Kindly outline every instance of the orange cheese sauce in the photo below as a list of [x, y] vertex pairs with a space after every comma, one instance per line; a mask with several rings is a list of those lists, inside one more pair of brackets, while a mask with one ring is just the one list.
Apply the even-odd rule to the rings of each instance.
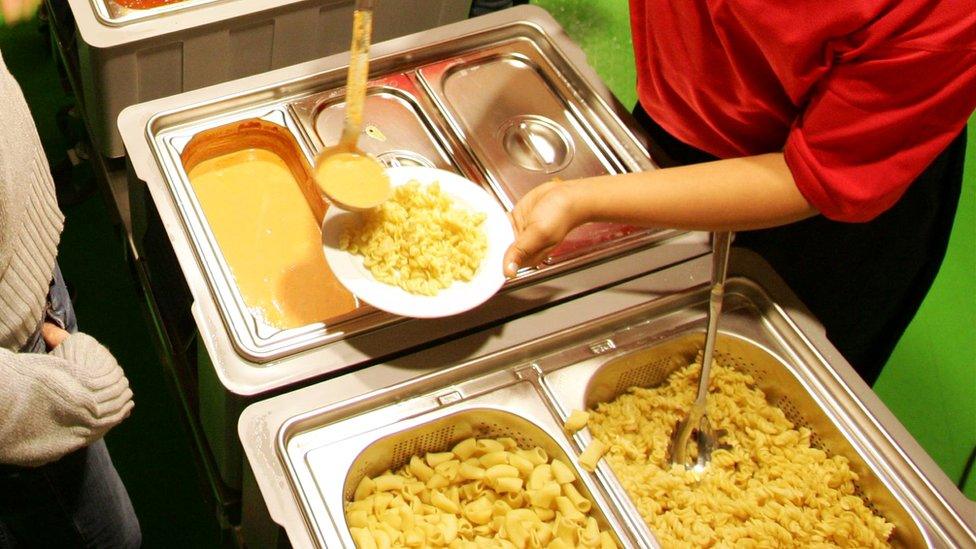
[[291, 171], [278, 155], [263, 149], [251, 148], [205, 160], [194, 167], [188, 175], [208, 222], [247, 306], [268, 324], [281, 329], [297, 327], [324, 320], [355, 310], [355, 299], [336, 279], [326, 263], [322, 249], [320, 228]]
[[379, 205], [389, 197], [391, 192], [390, 181], [381, 164], [372, 158], [361, 154], [349, 152], [332, 153], [319, 161], [314, 173], [316, 182], [326, 196], [341, 207], [356, 210], [368, 209]]

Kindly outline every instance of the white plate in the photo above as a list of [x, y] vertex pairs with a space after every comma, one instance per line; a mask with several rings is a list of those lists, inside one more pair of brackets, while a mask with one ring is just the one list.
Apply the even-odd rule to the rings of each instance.
[[487, 214], [483, 226], [487, 239], [487, 251], [474, 277], [468, 282], [457, 281], [433, 296], [427, 296], [412, 294], [396, 286], [377, 281], [363, 263], [363, 257], [339, 249], [338, 242], [344, 228], [359, 215], [330, 205], [323, 222], [323, 246], [326, 259], [335, 276], [351, 292], [363, 301], [377, 308], [397, 315], [421, 318], [433, 318], [453, 315], [474, 308], [495, 294], [505, 281], [502, 264], [504, 252], [514, 240], [514, 235], [506, 213], [496, 199], [478, 185], [454, 173], [438, 169], [412, 166], [391, 168], [387, 172], [394, 188], [415, 180], [424, 185], [439, 181], [442, 192], [450, 197], [458, 207]]

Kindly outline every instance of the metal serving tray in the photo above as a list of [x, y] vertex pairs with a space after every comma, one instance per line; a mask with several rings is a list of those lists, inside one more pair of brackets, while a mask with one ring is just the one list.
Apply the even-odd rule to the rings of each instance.
[[[378, 312], [370, 306], [361, 305], [352, 313], [318, 323], [287, 329], [278, 329], [263, 322], [246, 304], [235, 281], [231, 268], [226, 261], [187, 174], [183, 161], [186, 148], [193, 138], [205, 132], [243, 121], [263, 121], [274, 125], [293, 137], [299, 135], [292, 117], [284, 107], [277, 106], [257, 111], [246, 111], [230, 117], [224, 117], [182, 130], [161, 132], [158, 137], [163, 153], [160, 157], [168, 168], [170, 187], [207, 276], [208, 283], [219, 304], [224, 321], [230, 326], [240, 350], [246, 354], [273, 356], [285, 353], [293, 353], [343, 337], [351, 331], [358, 331], [374, 325]], [[296, 138], [294, 144], [299, 150], [295, 152], [307, 165], [311, 165], [313, 154], [306, 143]]]
[[[480, 417], [489, 418], [481, 410], [504, 410], [539, 426], [545, 426], [552, 438], [563, 439], [560, 427], [573, 409], [587, 409], [612, 399], [633, 386], [656, 386], [665, 381], [671, 372], [691, 362], [701, 348], [705, 292], [695, 292], [652, 319], [640, 320], [582, 344], [577, 342], [556, 351], [515, 361], [503, 371], [450, 385], [426, 395], [344, 420], [340, 414], [309, 414], [281, 428], [281, 449], [295, 489], [313, 525], [333, 524], [347, 544], [342, 504], [364, 474], [375, 475], [399, 466], [417, 452], [442, 451], [468, 435], [452, 431]], [[760, 310], [772, 306], [757, 286], [741, 279], [730, 282], [716, 358], [754, 376], [772, 405], [781, 408], [795, 425], [811, 428], [813, 444], [832, 455], [844, 455], [859, 478], [858, 492], [871, 510], [897, 525], [891, 541], [897, 547], [940, 547], [920, 530], [923, 514], [911, 511], [911, 494], [895, 495], [897, 488], [885, 482], [891, 455], [869, 465], [870, 449], [863, 456], [854, 446], [875, 436], [870, 416], [846, 420], [833, 411], [838, 396], [818, 393], [813, 380], [803, 378], [803, 368], [774, 353], [788, 351], [779, 342], [797, 335], [769, 330]], [[620, 513], [619, 536], [645, 548], [659, 545], [605, 460], [600, 462], [595, 475], [581, 474], [597, 483], [613, 505], [604, 512]], [[577, 454], [591, 441], [586, 428], [575, 435], [571, 453]], [[318, 542], [332, 547], [328, 533], [316, 528]], [[469, 411], [462, 418], [458, 410]]]
[[[640, 159], [624, 153], [607, 138], [607, 122], [590, 108], [539, 43], [525, 37], [513, 37], [498, 43], [420, 67], [416, 73], [422, 85], [445, 116], [445, 120], [505, 205], [511, 209], [522, 196], [543, 182], [646, 170]], [[545, 261], [553, 263], [588, 253], [601, 246], [646, 232], [631, 227], [606, 223], [591, 223], [573, 230]]]
[[154, 18], [175, 12], [185, 10], [220, 1], [234, 1], [232, 0], [170, 0], [170, 3], [145, 9], [135, 9], [127, 7], [113, 0], [91, 0], [92, 6], [98, 19], [106, 25], [119, 26]]
[[[472, 436], [483, 438], [512, 437], [522, 448], [541, 447], [552, 457], [558, 457], [575, 468], [580, 492], [594, 503], [593, 515], [602, 528], [615, 532], [623, 532], [610, 507], [589, 476], [575, 465], [566, 437], [534, 386], [505, 372], [499, 375], [454, 388], [446, 394], [432, 395], [358, 416], [352, 420], [356, 427], [341, 421], [309, 433], [297, 434], [288, 441], [289, 463], [294, 465], [294, 480], [311, 521], [317, 542], [322, 547], [354, 547], [345, 522], [344, 506], [364, 475], [376, 476], [390, 469], [394, 470], [408, 462], [411, 456], [450, 450], [457, 442]], [[335, 529], [319, 529], [316, 525], [330, 525]]]
[[[363, 132], [359, 145], [362, 150], [373, 155], [387, 166], [423, 166], [439, 168], [471, 177], [473, 169], [461, 169], [456, 147], [450, 138], [432, 118], [436, 113], [424, 99], [424, 95], [416, 86], [410, 73], [393, 75], [369, 81], [363, 114]], [[292, 111], [315, 149], [336, 145], [342, 130], [345, 113], [345, 88], [338, 88], [291, 103]]]
[[[179, 141], [170, 146], [165, 139], [181, 133], [186, 142], [197, 132], [248, 118], [261, 118], [274, 111], [310, 155], [314, 125], [300, 125], [290, 104], [344, 86], [348, 55], [337, 55], [130, 107], [121, 112], [118, 123], [126, 146], [134, 209], [147, 206], [156, 210], [193, 300], [191, 311], [208, 364], [204, 371], [229, 400], [254, 396], [326, 376], [333, 372], [376, 363], [407, 350], [430, 345], [455, 334], [481, 329], [624, 280], [708, 253], [706, 234], [664, 230], [616, 241], [590, 254], [537, 269], [526, 269], [485, 305], [451, 318], [419, 320], [376, 314], [374, 324], [358, 332], [326, 333], [322, 326], [313, 327], [296, 346], [242, 348], [251, 336], [229, 320], [220, 297], [213, 287], [223, 283], [203, 256], [211, 251], [198, 247], [206, 235], [194, 234], [193, 220], [188, 221], [176, 187], [184, 184], [179, 173]], [[371, 47], [373, 79], [396, 75], [467, 50], [476, 50], [486, 43], [526, 35], [534, 37], [553, 60], [566, 67], [564, 75], [588, 107], [605, 119], [611, 130], [605, 138], [645, 166], [652, 166], [634, 121], [587, 64], [584, 56], [549, 15], [535, 6], [522, 6], [380, 43]], [[239, 411], [229, 410], [217, 433], [232, 429]], [[141, 256], [151, 252], [140, 247], [146, 227], [134, 227], [134, 240]]]
[[[448, 168], [481, 183], [509, 208], [526, 188], [515, 184], [523, 176], [498, 162], [489, 165], [477, 160], [462, 142], [492, 143], [492, 137], [475, 137], [467, 129], [460, 134], [445, 101], [432, 95], [435, 72], [430, 69], [445, 59], [451, 67], [508, 51], [511, 58], [530, 59], [552, 82], [558, 76], [560, 82], [540, 104], [524, 101], [506, 106], [505, 119], [520, 111], [557, 120], [563, 126], [575, 128], [569, 143], [576, 152], [573, 160], [565, 166], [567, 177], [607, 173], [610, 165], [615, 172], [654, 168], [640, 142], [555, 48], [549, 36], [529, 22], [517, 22], [424, 48], [374, 60], [366, 110], [366, 136], [363, 146], [391, 165], [411, 162]], [[327, 322], [286, 330], [273, 329], [261, 323], [246, 309], [197, 201], [180, 160], [184, 147], [196, 134], [253, 117], [279, 125], [292, 134], [309, 164], [320, 147], [332, 143], [341, 125], [344, 71], [333, 71], [326, 76], [293, 82], [271, 93], [255, 90], [241, 100], [240, 96], [158, 115], [148, 125], [149, 139], [209, 284], [238, 354], [253, 362], [269, 362], [395, 322], [399, 319], [368, 307], [336, 324]], [[567, 269], [577, 269], [598, 260], [662, 241], [678, 233], [665, 230], [632, 230], [628, 228], [593, 224], [576, 231], [550, 259], [554, 267], [523, 270], [507, 288]], [[562, 116], [554, 110], [554, 100], [575, 114]], [[490, 113], [497, 96], [486, 96], [485, 110]], [[447, 81], [459, 82], [462, 72], [455, 72]]]
[[[707, 261], [699, 259], [623, 284], [618, 291], [639, 304], [601, 318], [582, 318], [578, 325], [459, 364], [437, 362], [437, 348], [384, 368], [383, 381], [371, 392], [344, 398], [338, 387], [355, 382], [356, 373], [251, 406], [242, 415], [240, 433], [265, 500], [296, 543], [305, 546], [303, 528], [315, 529], [316, 543], [336, 546], [348, 540], [341, 517], [341, 498], [362, 471], [374, 471], [407, 453], [444, 443], [436, 439], [451, 429], [443, 420], [460, 410], [501, 409], [521, 416], [562, 443], [561, 425], [571, 410], [612, 398], [630, 386], [658, 384], [669, 372], [694, 356], [701, 342], [707, 302]], [[892, 540], [897, 547], [970, 547], [976, 544], [976, 518], [973, 508], [832, 348], [821, 333], [787, 297], [789, 305], [774, 300], [766, 290], [783, 293], [780, 281], [762, 285], [750, 276], [770, 276], [734, 256], [719, 344], [720, 357], [754, 376], [772, 404], [780, 407], [793, 421], [816, 432], [815, 443], [829, 453], [845, 455], [860, 478], [859, 488], [874, 510], [897, 525]], [[605, 508], [623, 544], [645, 547], [659, 546], [604, 461], [594, 474], [585, 474], [590, 491], [610, 504]], [[585, 309], [587, 299], [607, 299], [617, 291], [609, 289], [516, 323], [541, 323]], [[577, 455], [590, 439], [585, 429], [568, 440], [572, 455]], [[425, 364], [427, 374], [410, 376], [410, 364]], [[375, 452], [360, 453], [381, 440], [386, 458]], [[444, 356], [454, 356], [445, 345]]]
[[[927, 541], [916, 523], [917, 517], [908, 511], [909, 505], [905, 498], [897, 499], [879, 475], [882, 465], [870, 466], [846, 437], [865, 437], [872, 429], [869, 417], [857, 418], [850, 424], [835, 423], [831, 411], [834, 397], [816, 394], [808, 381], [801, 379], [795, 365], [773, 353], [779, 347], [776, 334], [763, 329], [763, 319], [755, 302], [741, 292], [754, 295], [756, 290], [739, 282], [727, 300], [716, 350], [716, 360], [752, 375], [770, 404], [779, 408], [796, 427], [807, 427], [812, 431], [811, 444], [831, 455], [843, 455], [859, 478], [856, 490], [872, 511], [897, 525], [890, 540], [895, 547], [938, 547]], [[632, 387], [656, 387], [665, 383], [672, 372], [691, 363], [702, 348], [703, 336], [697, 308], [670, 313], [668, 321], [679, 325], [663, 333], [650, 332], [645, 329], [614, 336], [589, 349], [572, 349], [539, 359], [535, 363], [546, 371], [542, 384], [564, 419], [574, 409], [590, 409], [602, 402], [611, 401]], [[650, 543], [646, 525], [608, 463], [602, 460], [597, 467], [597, 476], [608, 490], [615, 504], [626, 511], [627, 522]], [[574, 435], [579, 448], [583, 448], [592, 441], [587, 428]], [[594, 356], [595, 349], [607, 350]]]

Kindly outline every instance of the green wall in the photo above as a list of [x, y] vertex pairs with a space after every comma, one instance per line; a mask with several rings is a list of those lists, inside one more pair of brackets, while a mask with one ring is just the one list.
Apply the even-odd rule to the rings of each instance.
[[[976, 296], [976, 117], [970, 122], [965, 185], [947, 256], [936, 282], [919, 313], [900, 343], [875, 387], [879, 396], [953, 481], [959, 480], [966, 459], [976, 443]], [[630, 38], [627, 0], [532, 0], [536, 4], [549, 11], [586, 53], [589, 61], [625, 106], [636, 102], [634, 62]], [[970, 499], [976, 499], [976, 479], [971, 478], [965, 491]]]
[[[976, 443], [976, 296], [976, 189], [976, 116], [970, 119], [963, 192], [956, 218], [948, 253], [935, 283], [918, 314], [900, 342], [875, 387], [877, 394], [953, 480], [960, 479], [966, 459]], [[976, 499], [976, 481], [972, 472], [964, 491], [970, 499]]]

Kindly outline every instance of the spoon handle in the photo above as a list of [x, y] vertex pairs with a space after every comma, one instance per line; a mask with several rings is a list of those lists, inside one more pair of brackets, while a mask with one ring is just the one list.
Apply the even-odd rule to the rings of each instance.
[[372, 27], [373, 0], [357, 0], [353, 16], [352, 40], [350, 50], [350, 63], [347, 76], [345, 121], [339, 145], [351, 150], [356, 148], [362, 125], [362, 117], [369, 66], [369, 58], [368, 54]]
[[704, 403], [709, 384], [709, 378], [717, 335], [718, 323], [721, 313], [728, 262], [728, 257], [731, 240], [731, 232], [724, 231], [713, 233], [713, 258], [711, 288], [702, 366], [696, 403]]

